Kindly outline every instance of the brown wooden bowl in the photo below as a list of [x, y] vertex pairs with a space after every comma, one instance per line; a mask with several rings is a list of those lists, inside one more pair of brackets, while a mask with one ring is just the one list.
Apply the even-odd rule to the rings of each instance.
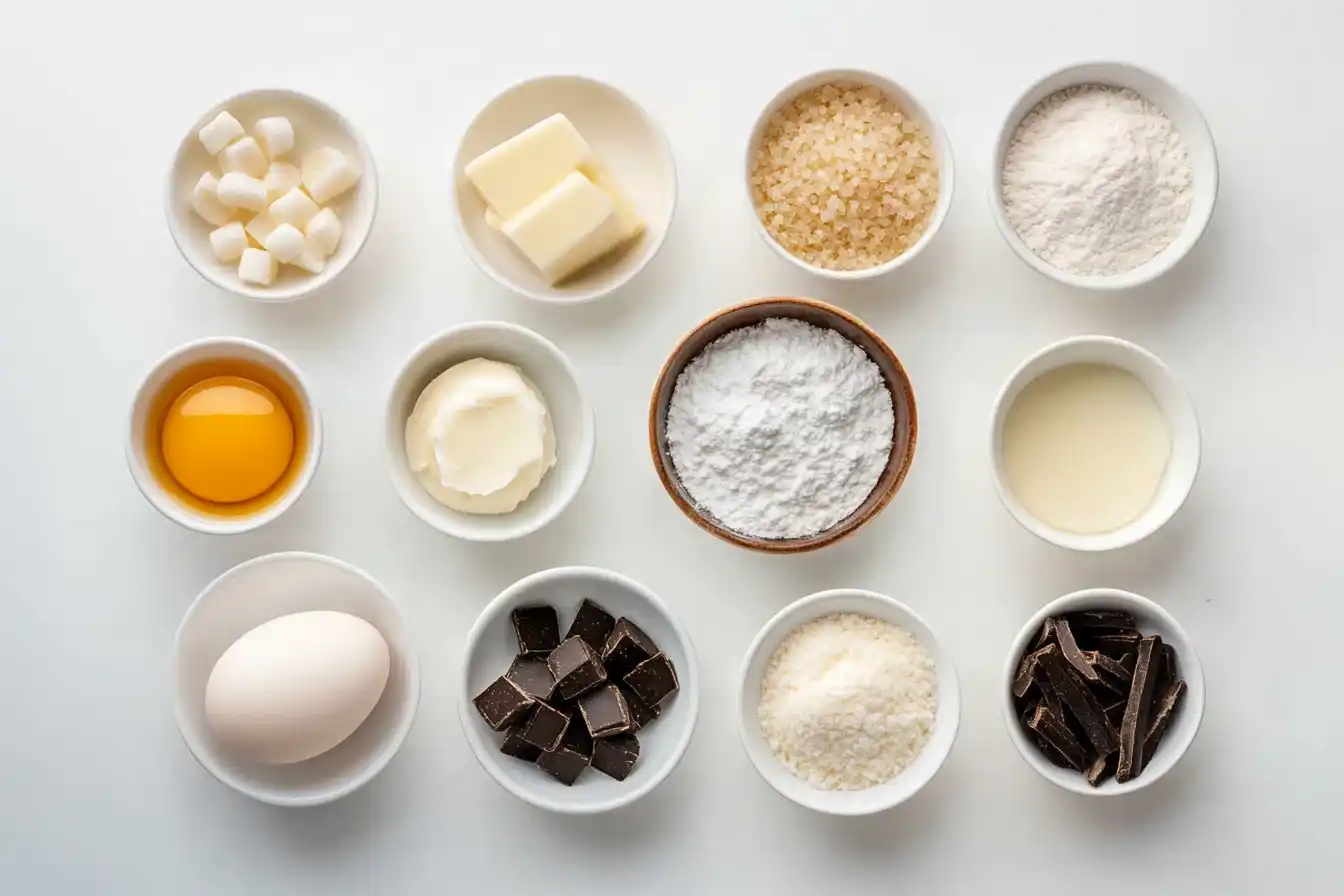
[[[649, 415], [649, 440], [654, 466], [668, 494], [684, 514], [704, 530], [730, 543], [761, 552], [787, 554], [819, 549], [847, 537], [880, 513], [897, 493], [907, 474], [914, 456], [917, 433], [916, 403], [910, 381], [897, 356], [879, 335], [860, 320], [836, 307], [813, 299], [776, 297], [751, 300], [717, 311], [684, 336], [662, 368], [653, 390]], [[891, 455], [882, 474], [870, 495], [853, 513], [830, 528], [809, 537], [789, 539], [762, 539], [731, 530], [697, 507], [677, 477], [666, 443], [666, 417], [674, 386], [683, 369], [709, 344], [729, 331], [756, 324], [770, 318], [791, 318], [836, 331], [864, 350], [881, 371], [892, 398], [895, 418]]]

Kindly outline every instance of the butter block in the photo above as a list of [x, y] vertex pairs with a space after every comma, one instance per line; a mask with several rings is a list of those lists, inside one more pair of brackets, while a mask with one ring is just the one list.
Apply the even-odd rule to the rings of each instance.
[[533, 203], [505, 222], [501, 230], [532, 263], [551, 284], [556, 284], [622, 243], [622, 223], [613, 199], [584, 175], [573, 171]]
[[633, 203], [620, 188], [616, 180], [599, 160], [595, 160], [587, 167], [587, 172], [594, 183], [610, 197], [615, 205], [621, 234], [620, 242], [625, 242], [636, 237], [644, 230], [645, 222]]
[[565, 115], [557, 113], [482, 154], [466, 165], [465, 175], [500, 219], [508, 221], [593, 158], [593, 150]]

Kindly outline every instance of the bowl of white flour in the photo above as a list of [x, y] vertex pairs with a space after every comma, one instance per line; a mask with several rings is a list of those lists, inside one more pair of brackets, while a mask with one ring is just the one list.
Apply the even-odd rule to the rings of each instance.
[[1122, 62], [1093, 62], [1066, 67], [1043, 78], [1022, 94], [1004, 120], [995, 146], [989, 196], [992, 216], [1007, 245], [1030, 267], [1063, 284], [1095, 290], [1123, 290], [1151, 281], [1175, 266], [1201, 237], [1212, 214], [1218, 190], [1218, 161], [1213, 137], [1196, 104], [1167, 80], [1145, 69]]
[[821, 548], [852, 534], [880, 513], [900, 489], [913, 459], [917, 433], [915, 396], [896, 353], [869, 327], [840, 309], [811, 299], [767, 297], [731, 306], [707, 318], [677, 345], [656, 382], [650, 404], [649, 435], [654, 465], [668, 494], [687, 517], [709, 533], [738, 546], [769, 553], [793, 553]]

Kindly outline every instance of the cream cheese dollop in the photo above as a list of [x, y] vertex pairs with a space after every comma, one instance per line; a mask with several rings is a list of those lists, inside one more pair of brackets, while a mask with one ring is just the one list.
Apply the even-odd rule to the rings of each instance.
[[408, 464], [430, 496], [455, 511], [476, 514], [502, 514], [514, 510], [536, 489], [556, 461], [556, 443], [552, 419], [541, 393], [516, 366], [478, 357], [458, 364], [441, 373], [422, 391], [406, 424], [405, 440]]

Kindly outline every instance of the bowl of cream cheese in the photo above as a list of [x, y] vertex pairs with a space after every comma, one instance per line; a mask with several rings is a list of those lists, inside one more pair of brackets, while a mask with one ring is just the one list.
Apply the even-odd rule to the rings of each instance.
[[385, 455], [392, 483], [400, 499], [417, 517], [443, 533], [470, 541], [505, 541], [531, 534], [557, 517], [577, 494], [588, 474], [595, 448], [595, 417], [580, 388], [574, 367], [556, 346], [530, 329], [503, 322], [476, 322], [447, 329], [418, 346], [398, 372], [389, 391], [385, 414]]

